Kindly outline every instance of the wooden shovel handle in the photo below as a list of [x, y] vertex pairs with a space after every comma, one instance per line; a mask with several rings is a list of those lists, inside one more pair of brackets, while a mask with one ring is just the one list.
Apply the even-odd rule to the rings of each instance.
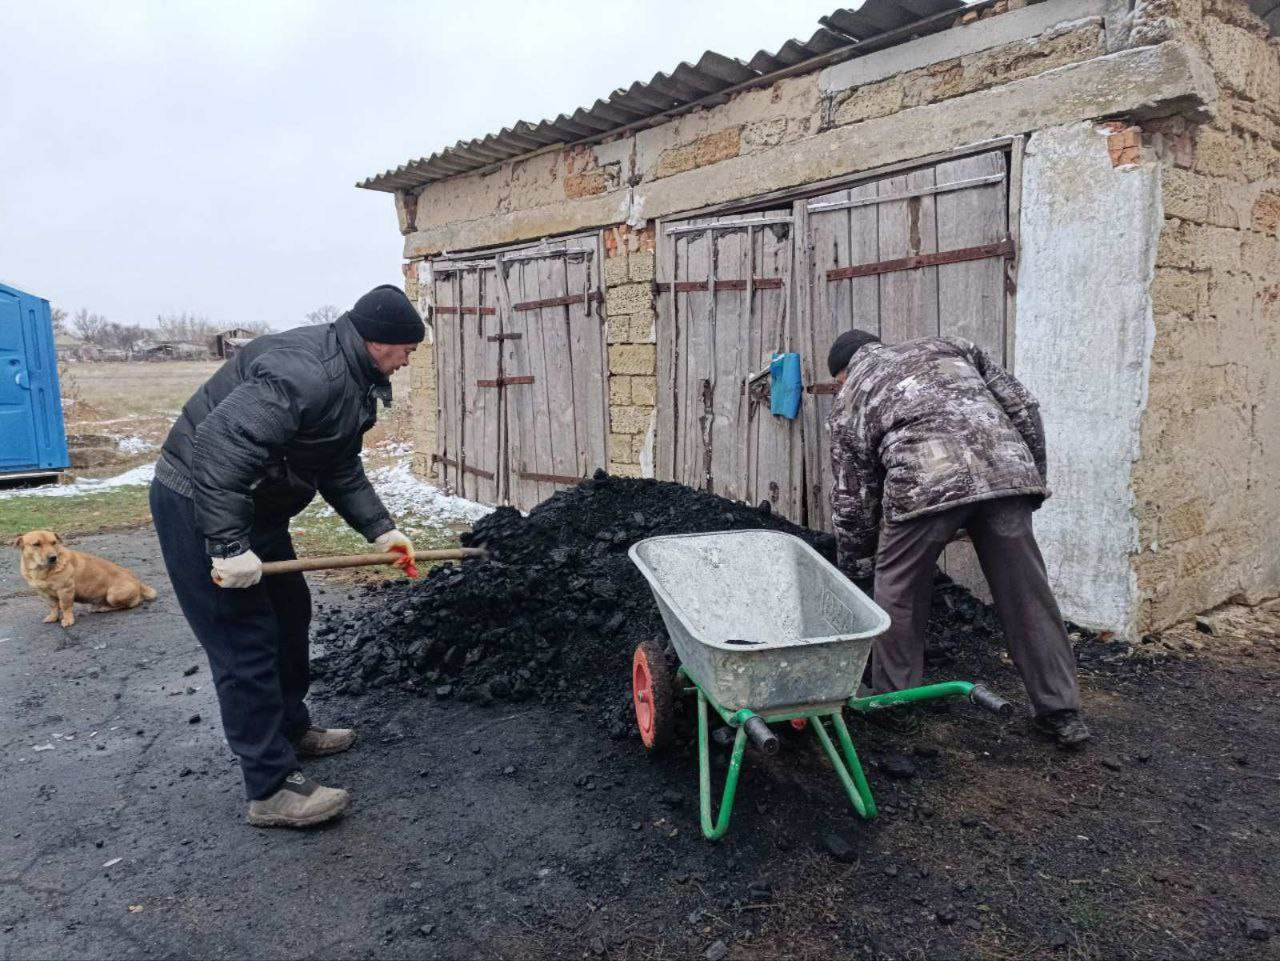
[[[264, 562], [261, 571], [264, 576], [287, 573], [371, 566], [390, 564], [403, 557], [403, 553], [383, 553], [299, 558], [292, 560]], [[415, 551], [413, 556], [416, 561], [434, 561], [461, 560], [487, 557], [487, 552], [481, 548], [457, 548], [449, 549]]]

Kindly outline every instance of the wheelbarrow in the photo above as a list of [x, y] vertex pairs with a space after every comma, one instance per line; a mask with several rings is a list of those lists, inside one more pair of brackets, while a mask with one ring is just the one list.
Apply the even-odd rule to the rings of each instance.
[[[843, 715], [846, 708], [863, 714], [906, 703], [958, 696], [1008, 719], [1013, 707], [982, 685], [956, 680], [866, 697], [855, 696], [874, 638], [889, 628], [890, 617], [802, 539], [776, 531], [738, 531], [654, 537], [633, 544], [628, 554], [650, 585], [680, 665], [671, 665], [657, 640], [638, 644], [632, 658], [632, 691], [637, 725], [647, 751], [658, 752], [671, 741], [676, 723], [675, 698], [682, 693], [696, 695], [701, 830], [709, 841], [727, 833], [747, 741], [766, 754], [776, 754], [781, 743], [769, 725], [789, 723], [796, 729], [810, 728], [825, 751], [857, 814], [874, 819], [877, 808]], [[713, 819], [709, 751], [708, 706], [736, 732], [720, 803]]]

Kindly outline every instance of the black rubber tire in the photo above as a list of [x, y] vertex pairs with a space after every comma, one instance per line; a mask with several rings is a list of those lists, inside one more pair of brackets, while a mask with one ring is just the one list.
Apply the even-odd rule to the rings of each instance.
[[[664, 652], [664, 646], [655, 639], [638, 644], [633, 655], [632, 670], [633, 708], [636, 712], [636, 722], [648, 754], [653, 757], [662, 754], [673, 742], [677, 729], [675, 671]], [[644, 726], [635, 696], [636, 664], [642, 657], [646, 665], [652, 694], [650, 736], [646, 740]]]

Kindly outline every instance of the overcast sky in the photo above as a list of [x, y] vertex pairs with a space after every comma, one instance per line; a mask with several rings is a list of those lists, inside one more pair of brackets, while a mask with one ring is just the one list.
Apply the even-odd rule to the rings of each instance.
[[355, 189], [355, 181], [461, 140], [492, 133], [518, 120], [555, 116], [712, 49], [744, 59], [793, 37], [807, 38], [836, 3], [811, 0], [607, 0], [603, 2], [292, 2], [288, 0], [129, 3], [0, 0], [0, 200], [0, 281], [32, 292], [72, 311], [85, 306], [121, 323], [151, 323], [158, 313], [192, 311], [231, 325], [262, 320], [278, 328], [302, 324], [305, 313], [326, 302], [343, 307], [378, 282], [400, 283], [400, 242], [391, 195]]

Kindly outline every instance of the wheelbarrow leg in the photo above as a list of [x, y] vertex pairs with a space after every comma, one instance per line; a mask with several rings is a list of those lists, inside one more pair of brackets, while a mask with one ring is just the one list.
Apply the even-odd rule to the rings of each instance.
[[834, 769], [845, 789], [855, 810], [861, 816], [868, 819], [877, 817], [877, 808], [851, 738], [841, 713], [837, 711], [827, 716], [835, 729], [840, 743], [839, 752], [826, 729], [823, 716], [812, 717], [812, 727], [832, 763]]
[[712, 804], [710, 769], [707, 697], [698, 688], [698, 732], [701, 829], [707, 840], [717, 840], [723, 837], [728, 829], [747, 738], [744, 726], [738, 726], [731, 756], [722, 798], [714, 824], [712, 820], [711, 808]]

